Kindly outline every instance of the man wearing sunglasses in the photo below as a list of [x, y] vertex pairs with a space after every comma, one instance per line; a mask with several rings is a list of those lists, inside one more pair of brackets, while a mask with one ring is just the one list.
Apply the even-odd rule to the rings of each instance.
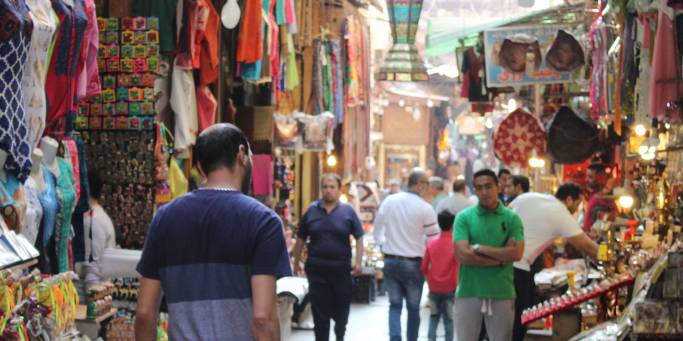
[[162, 288], [168, 303], [169, 317], [169, 340], [280, 340], [276, 303], [276, 278], [292, 275], [281, 220], [272, 210], [244, 194], [249, 187], [252, 165], [250, 148], [245, 136], [235, 125], [224, 123], [211, 126], [198, 137], [194, 150], [195, 165], [206, 179], [205, 187], [179, 197], [159, 210], [148, 231], [138, 271], [142, 276], [135, 325], [136, 340], [155, 340], [159, 305]]

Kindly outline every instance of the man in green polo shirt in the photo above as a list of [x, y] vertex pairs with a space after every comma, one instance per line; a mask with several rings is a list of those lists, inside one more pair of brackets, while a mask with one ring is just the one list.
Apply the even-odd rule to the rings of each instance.
[[456, 292], [455, 317], [456, 340], [477, 340], [483, 318], [490, 341], [507, 341], [511, 340], [514, 321], [514, 309], [515, 291], [513, 281], [513, 262], [522, 259], [524, 249], [522, 220], [499, 201], [498, 195], [499, 189], [497, 175], [491, 169], [483, 169], [474, 174], [474, 191], [479, 200], [477, 205], [466, 209], [457, 215], [454, 232], [455, 254], [460, 263], [459, 284]]

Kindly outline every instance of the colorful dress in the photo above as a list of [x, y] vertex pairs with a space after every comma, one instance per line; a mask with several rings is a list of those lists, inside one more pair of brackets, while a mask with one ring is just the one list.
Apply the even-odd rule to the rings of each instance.
[[28, 53], [32, 31], [32, 24], [29, 14], [29, 10], [24, 1], [0, 0], [0, 52], [0, 148], [8, 153], [8, 157], [4, 167], [7, 172], [14, 175], [22, 182], [26, 179], [30, 172], [31, 165], [28, 129], [24, 108], [23, 90], [21, 84]]
[[47, 128], [59, 130], [64, 127], [55, 127], [56, 122], [61, 118], [75, 115], [77, 111], [77, 97], [78, 77], [85, 66], [86, 54], [81, 52], [84, 48], [84, 38], [86, 29], [88, 25], [88, 19], [84, 6], [84, 0], [73, 0], [73, 8], [61, 0], [52, 0], [53, 8], [59, 19], [60, 23], [56, 38], [47, 78], [46, 89], [48, 101], [47, 120]]
[[43, 218], [40, 225], [36, 246], [41, 254], [39, 267], [43, 273], [53, 273], [51, 263], [53, 260], [50, 254], [50, 243], [54, 235], [58, 209], [59, 209], [56, 188], [56, 179], [53, 173], [47, 169], [48, 168], [41, 164], [45, 185], [45, 189], [39, 194], [38, 198], [43, 210]]
[[56, 251], [58, 266], [58, 272], [61, 273], [70, 271], [69, 256], [69, 242], [72, 236], [71, 222], [76, 203], [76, 194], [73, 181], [73, 172], [69, 163], [63, 158], [57, 158], [60, 173], [57, 179], [57, 195], [59, 207], [56, 220], [55, 229]]
[[84, 35], [84, 41], [82, 51], [80, 58], [84, 61], [84, 66], [79, 75], [77, 92], [79, 100], [87, 99], [101, 94], [101, 88], [98, 68], [97, 63], [97, 58], [99, 43], [99, 31], [97, 25], [97, 15], [94, 0], [85, 0], [84, 7], [85, 12], [88, 19], [88, 23]]
[[49, 53], [50, 47], [53, 42], [54, 34], [57, 28], [52, 16], [53, 14], [50, 0], [27, 0], [26, 2], [30, 10], [30, 15], [33, 22], [33, 29], [31, 40], [30, 52], [25, 67], [22, 83], [24, 95], [24, 104], [29, 132], [29, 141], [31, 148], [36, 148], [44, 131], [47, 107], [45, 91], [45, 84], [49, 62]]

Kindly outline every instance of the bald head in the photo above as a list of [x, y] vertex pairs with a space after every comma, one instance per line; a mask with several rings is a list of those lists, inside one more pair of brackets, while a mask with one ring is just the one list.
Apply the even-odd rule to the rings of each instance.
[[413, 168], [415, 169], [411, 170], [408, 178], [408, 187], [412, 189], [413, 188], [422, 184], [429, 184], [429, 177], [427, 173], [423, 170], [419, 168]]

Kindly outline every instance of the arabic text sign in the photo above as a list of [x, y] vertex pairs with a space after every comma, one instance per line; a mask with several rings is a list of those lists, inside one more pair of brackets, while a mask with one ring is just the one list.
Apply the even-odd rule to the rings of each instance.
[[[545, 54], [550, 48], [557, 34], [558, 29], [565, 28], [561, 26], [526, 26], [522, 27], [510, 27], [486, 31], [484, 35], [487, 83], [487, 87], [499, 87], [568, 82], [572, 79], [569, 73], [559, 73], [548, 68], [545, 61]], [[506, 71], [497, 63], [500, 47], [505, 39], [516, 34], [525, 34], [537, 38], [541, 48], [541, 53], [543, 60], [538, 70], [528, 70], [520, 74], [516, 74]]]

